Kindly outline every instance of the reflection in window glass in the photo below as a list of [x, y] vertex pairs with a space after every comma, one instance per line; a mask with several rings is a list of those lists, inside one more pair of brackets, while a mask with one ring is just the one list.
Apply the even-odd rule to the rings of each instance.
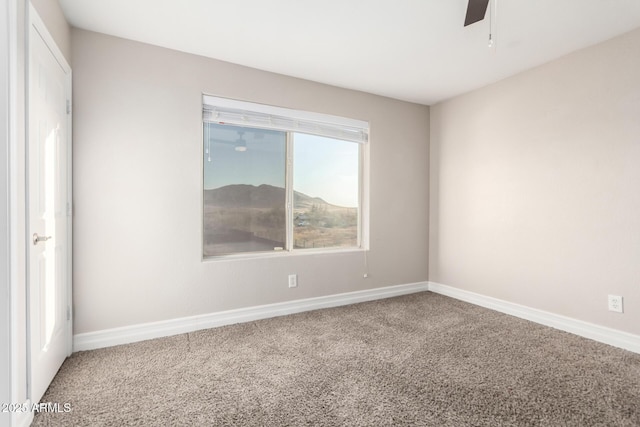
[[286, 132], [204, 123], [204, 256], [212, 256], [233, 253], [282, 250], [286, 243], [286, 197], [285, 184]]
[[351, 142], [313, 135], [294, 133], [293, 138], [293, 162], [294, 216], [293, 243], [294, 249], [335, 247], [356, 247], [358, 243], [359, 169], [359, 145]]

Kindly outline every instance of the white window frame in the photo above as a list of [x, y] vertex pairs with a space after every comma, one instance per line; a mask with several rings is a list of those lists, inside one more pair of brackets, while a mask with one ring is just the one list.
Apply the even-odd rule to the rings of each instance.
[[[201, 255], [203, 261], [212, 261], [224, 259], [240, 259], [330, 253], [369, 251], [369, 123], [366, 121], [325, 114], [249, 102], [203, 94], [203, 123], [229, 124], [250, 127], [283, 131], [287, 133], [286, 146], [285, 179], [286, 199], [286, 248], [281, 251], [242, 252], [209, 256], [204, 256], [204, 155], [204, 132], [201, 136], [202, 146], [201, 153], [201, 170], [202, 174], [201, 185]], [[342, 247], [294, 249], [293, 244], [293, 188], [293, 133], [305, 133], [353, 142], [359, 144], [359, 178], [357, 245], [350, 247]]]

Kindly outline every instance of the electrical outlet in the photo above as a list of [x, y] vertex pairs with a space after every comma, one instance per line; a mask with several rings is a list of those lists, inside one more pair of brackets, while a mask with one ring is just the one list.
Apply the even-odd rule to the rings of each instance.
[[609, 311], [617, 312], [619, 313], [623, 313], [623, 298], [622, 296], [612, 295], [608, 295], [608, 307]]
[[288, 284], [289, 288], [293, 288], [298, 286], [297, 281], [297, 275], [295, 274], [290, 274], [288, 277]]

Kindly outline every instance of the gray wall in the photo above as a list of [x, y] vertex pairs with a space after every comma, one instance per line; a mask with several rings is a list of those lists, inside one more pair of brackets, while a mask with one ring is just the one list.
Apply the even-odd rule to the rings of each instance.
[[[623, 36], [572, 54], [482, 89], [436, 105], [431, 110], [431, 141], [430, 280], [440, 283], [636, 334], [640, 333], [640, 75], [640, 29]], [[607, 293], [624, 296], [625, 313], [621, 315], [607, 311]]]
[[[428, 217], [429, 107], [422, 106], [278, 75], [78, 29], [71, 30], [74, 83], [74, 334], [251, 306], [428, 280]], [[288, 256], [227, 261], [201, 261], [201, 92], [250, 101], [368, 120], [371, 127], [370, 160], [370, 226], [369, 279], [364, 279], [364, 253], [352, 253]], [[287, 274], [298, 273], [299, 288], [287, 288]]]
[[37, 11], [42, 20], [62, 53], [69, 64], [71, 64], [71, 28], [67, 22], [59, 3], [59, 0], [29, 0]]

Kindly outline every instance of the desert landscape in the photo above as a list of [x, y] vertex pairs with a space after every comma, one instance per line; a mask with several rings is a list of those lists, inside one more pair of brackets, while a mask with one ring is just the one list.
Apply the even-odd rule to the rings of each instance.
[[[286, 194], [284, 188], [267, 185], [256, 186], [240, 184], [204, 191], [204, 256], [213, 256], [239, 252], [284, 250], [286, 243]], [[294, 249], [305, 249], [329, 247], [352, 247], [357, 245], [357, 224], [358, 212], [356, 207], [343, 207], [330, 204], [318, 197], [313, 197], [294, 191], [294, 203], [293, 216], [294, 228], [293, 239]]]

